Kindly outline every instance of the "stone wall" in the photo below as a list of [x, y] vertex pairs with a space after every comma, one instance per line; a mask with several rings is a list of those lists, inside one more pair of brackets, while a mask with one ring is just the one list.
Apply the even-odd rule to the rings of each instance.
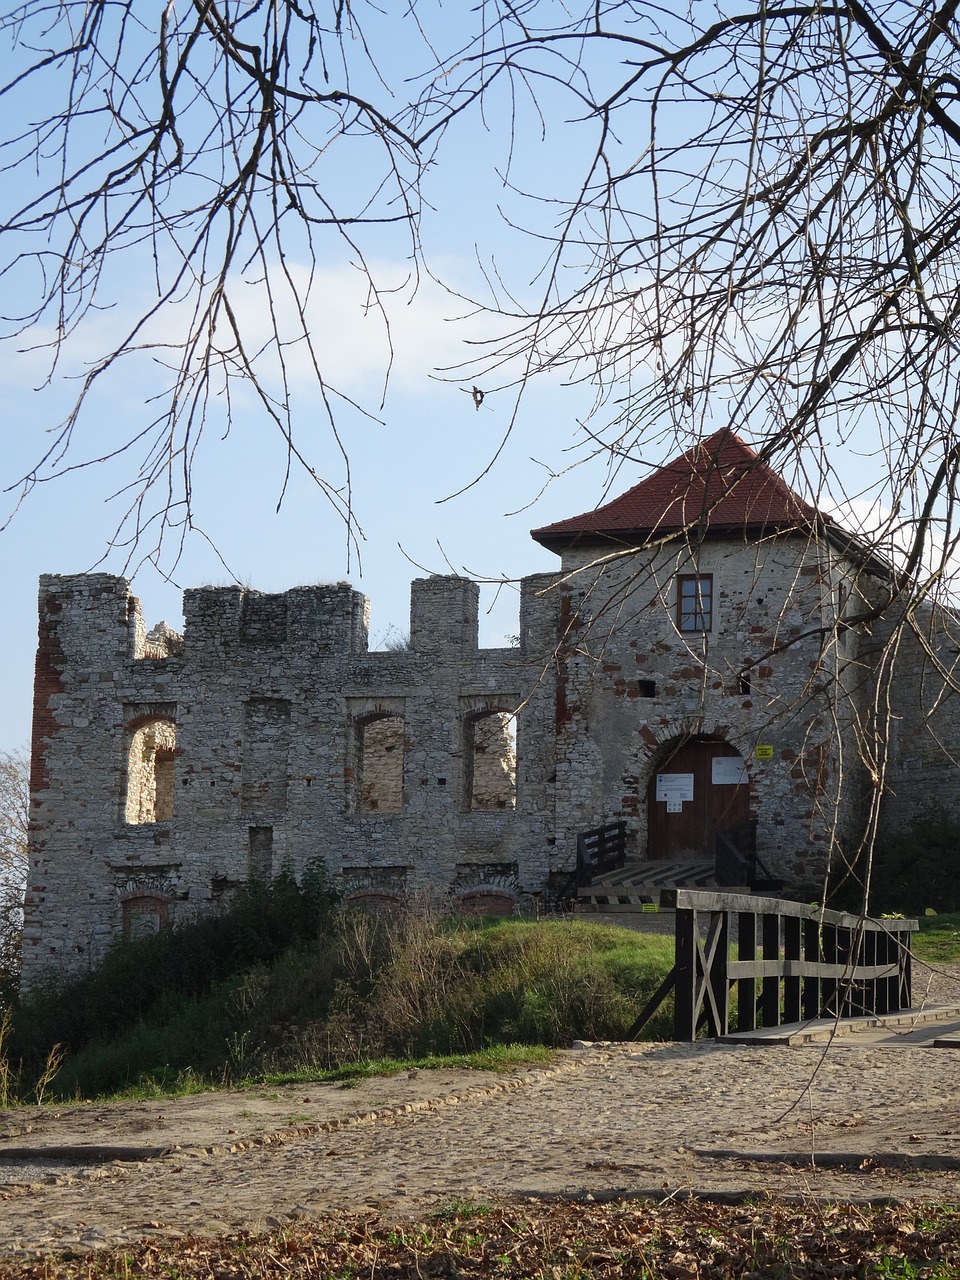
[[[873, 818], [872, 797], [883, 793], [887, 821], [899, 820], [933, 797], [960, 805], [960, 731], [952, 688], [960, 642], [953, 616], [901, 611], [866, 623], [851, 621], [882, 598], [883, 584], [826, 544], [793, 534], [751, 542], [741, 537], [707, 539], [696, 552], [579, 547], [565, 553], [561, 573], [523, 581], [517, 648], [478, 648], [478, 587], [459, 576], [422, 579], [412, 583], [410, 647], [393, 653], [368, 651], [366, 599], [347, 585], [301, 587], [273, 596], [233, 587], [187, 591], [183, 637], [163, 625], [148, 633], [127, 581], [106, 575], [41, 578], [32, 767], [32, 815], [23, 981], [96, 963], [114, 936], [158, 928], [214, 908], [242, 882], [322, 860], [350, 898], [385, 909], [424, 894], [473, 911], [529, 907], [556, 892], [575, 866], [577, 832], [623, 817], [633, 858], [647, 858], [651, 825], [668, 811], [655, 782], [684, 744], [706, 742], [726, 757], [715, 784], [745, 786], [762, 859], [772, 873], [798, 884], [816, 879], [838, 846], [854, 848]], [[691, 573], [709, 576], [710, 627], [685, 634], [677, 599], [678, 580]]]
[[525, 583], [521, 606], [521, 643], [517, 648], [480, 649], [477, 642], [478, 587], [460, 578], [425, 579], [412, 584], [410, 647], [394, 653], [367, 650], [367, 601], [346, 584], [299, 588], [274, 596], [230, 587], [187, 591], [183, 639], [165, 629], [147, 633], [127, 581], [95, 575], [42, 579], [34, 744], [33, 825], [24, 959], [27, 984], [45, 970], [68, 971], [98, 960], [111, 937], [175, 922], [212, 907], [251, 875], [270, 876], [286, 862], [296, 871], [321, 858], [348, 894], [388, 899], [427, 894], [455, 900], [484, 893], [519, 906], [542, 894], [558, 864], [552, 825], [552, 685], [541, 678], [555, 623], [546, 578]]

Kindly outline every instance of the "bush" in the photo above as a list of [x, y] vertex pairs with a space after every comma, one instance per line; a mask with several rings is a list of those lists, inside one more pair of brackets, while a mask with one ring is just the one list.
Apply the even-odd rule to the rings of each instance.
[[100, 968], [60, 986], [52, 984], [29, 993], [16, 1013], [10, 1053], [32, 1071], [43, 1060], [51, 1044], [60, 1043], [71, 1057], [89, 1044], [108, 1041], [128, 1033], [145, 1019], [163, 1025], [182, 1007], [218, 987], [239, 972], [277, 960], [291, 945], [308, 942], [328, 928], [335, 896], [319, 863], [308, 868], [299, 884], [288, 867], [269, 884], [254, 881], [243, 887], [225, 912], [143, 938], [117, 940]]
[[[928, 907], [939, 913], [960, 910], [960, 818], [941, 808], [932, 808], [917, 816], [883, 839], [878, 839], [871, 855], [863, 852], [851, 859], [838, 858], [829, 878], [826, 893], [827, 906], [857, 913], [865, 909], [866, 890], [869, 886], [868, 914], [899, 913], [910, 916], [921, 915]], [[816, 900], [819, 895], [813, 891], [809, 900]]]
[[[426, 914], [412, 914], [375, 926], [379, 936], [358, 941], [371, 927], [365, 920], [346, 921], [354, 939], [344, 939], [346, 956], [381, 947], [379, 969], [342, 978], [327, 1025], [313, 1030], [324, 1039], [330, 1062], [366, 1056], [414, 1057], [476, 1051], [499, 1041], [565, 1046], [577, 1039], [622, 1039], [673, 962], [673, 939], [641, 935], [622, 929], [575, 922], [483, 921], [441, 921]], [[649, 1032], [650, 1038], [670, 1033], [672, 1013], [666, 1004]]]
[[870, 906], [873, 913], [898, 911], [908, 915], [921, 915], [929, 907], [940, 913], [960, 911], [960, 818], [939, 807], [918, 816], [875, 848]]

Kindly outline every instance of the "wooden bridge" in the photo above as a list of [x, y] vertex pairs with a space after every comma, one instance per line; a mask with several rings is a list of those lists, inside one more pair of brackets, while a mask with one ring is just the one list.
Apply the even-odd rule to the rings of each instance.
[[675, 965], [629, 1031], [635, 1039], [670, 993], [674, 993], [674, 1040], [693, 1041], [704, 1026], [712, 1036], [718, 1036], [830, 1017], [837, 1019], [892, 1014], [911, 1007], [911, 935], [918, 927], [917, 920], [868, 918], [778, 899], [733, 893], [680, 889], [663, 891], [661, 905], [675, 909]]

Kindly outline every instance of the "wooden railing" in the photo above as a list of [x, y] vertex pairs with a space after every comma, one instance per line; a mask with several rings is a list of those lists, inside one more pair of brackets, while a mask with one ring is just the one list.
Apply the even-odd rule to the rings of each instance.
[[597, 874], [623, 867], [626, 859], [626, 821], [618, 821], [578, 834], [577, 841], [576, 886], [588, 886]]
[[[674, 1039], [692, 1041], [704, 1024], [713, 1036], [822, 1018], [894, 1013], [911, 1005], [911, 934], [919, 927], [916, 920], [866, 918], [773, 898], [680, 889], [662, 893], [661, 906], [676, 908], [674, 967], [631, 1029], [630, 1038], [636, 1037], [672, 990], [675, 994]], [[736, 993], [736, 1016], [731, 1016], [733, 989]], [[736, 960], [730, 957], [735, 944]]]

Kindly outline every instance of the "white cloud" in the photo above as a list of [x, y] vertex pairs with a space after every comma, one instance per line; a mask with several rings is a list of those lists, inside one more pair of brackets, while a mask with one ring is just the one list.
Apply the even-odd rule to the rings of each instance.
[[304, 382], [314, 381], [315, 372], [308, 344], [298, 340], [299, 324], [295, 296], [308, 299], [304, 315], [315, 359], [325, 379], [342, 391], [353, 394], [379, 389], [389, 368], [391, 385], [404, 390], [421, 390], [435, 372], [461, 363], [471, 352], [466, 343], [480, 341], [492, 331], [490, 320], [469, 312], [469, 307], [428, 277], [415, 278], [403, 263], [378, 261], [368, 264], [369, 275], [358, 266], [347, 264], [316, 268], [311, 276], [306, 266], [287, 264], [288, 282], [271, 281], [273, 296], [272, 316], [264, 287], [242, 283], [232, 286], [231, 301], [250, 350], [262, 350], [269, 365], [276, 361], [269, 349], [273, 321], [290, 345], [283, 348], [288, 377]]

